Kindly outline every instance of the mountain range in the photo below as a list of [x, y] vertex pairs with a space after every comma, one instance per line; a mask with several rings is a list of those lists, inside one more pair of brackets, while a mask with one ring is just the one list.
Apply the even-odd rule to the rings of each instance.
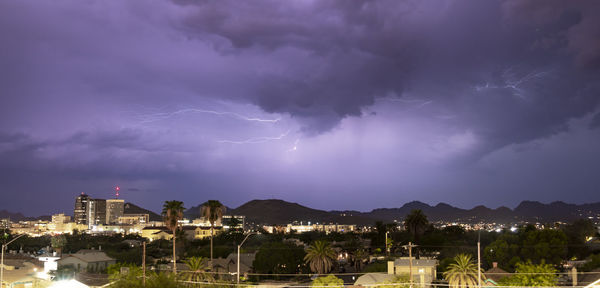
[[[503, 207], [494, 209], [483, 206], [477, 206], [471, 209], [457, 208], [445, 203], [440, 203], [434, 206], [418, 201], [409, 202], [398, 208], [383, 208], [375, 209], [369, 212], [363, 212], [350, 210], [342, 211], [327, 211], [315, 209], [278, 199], [268, 199], [266, 200], [252, 200], [234, 209], [228, 208], [226, 214], [233, 215], [246, 215], [247, 222], [259, 224], [286, 224], [294, 221], [345, 224], [370, 225], [377, 221], [390, 222], [403, 220], [405, 216], [415, 209], [421, 209], [431, 222], [437, 221], [469, 223], [485, 222], [506, 223], [512, 223], [524, 221], [541, 223], [561, 221], [567, 222], [582, 218], [595, 217], [600, 214], [600, 202], [589, 204], [570, 204], [558, 201], [546, 204], [535, 201], [523, 201], [514, 209]], [[191, 219], [199, 217], [201, 204], [185, 211], [185, 217]]]
[[[277, 199], [268, 199], [264, 200], [252, 200], [236, 208], [226, 208], [226, 215], [245, 215], [247, 223], [262, 224], [286, 224], [294, 222], [329, 223], [367, 225], [371, 225], [378, 220], [388, 223], [395, 221], [402, 222], [405, 216], [415, 209], [421, 209], [431, 222], [441, 221], [446, 222], [475, 223], [479, 222], [494, 223], [515, 223], [524, 221], [545, 223], [558, 221], [569, 222], [580, 218], [597, 217], [600, 213], [600, 202], [588, 204], [570, 204], [558, 201], [547, 204], [535, 201], [523, 201], [513, 209], [502, 207], [493, 209], [483, 206], [477, 206], [471, 209], [463, 209], [444, 203], [440, 203], [434, 206], [418, 201], [409, 202], [398, 208], [380, 208], [367, 212], [349, 210], [343, 211], [328, 211], [315, 209], [298, 204]], [[130, 203], [126, 203], [124, 212], [128, 214], [150, 214], [150, 221], [159, 221], [163, 218], [159, 214]], [[0, 213], [0, 219], [9, 218], [14, 221], [35, 219], [19, 213], [12, 213], [2, 209]], [[200, 218], [201, 203], [184, 211], [184, 217], [190, 219]], [[49, 216], [41, 216], [36, 219], [47, 219]]]

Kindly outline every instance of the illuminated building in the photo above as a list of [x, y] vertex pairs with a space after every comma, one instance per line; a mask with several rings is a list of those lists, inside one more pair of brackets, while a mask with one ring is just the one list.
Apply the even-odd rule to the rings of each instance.
[[91, 198], [89, 196], [82, 192], [76, 199], [74, 211], [74, 219], [73, 219], [76, 224], [87, 224], [88, 222], [87, 212], [89, 199]]
[[120, 217], [124, 216], [124, 200], [122, 199], [110, 199], [106, 200], [106, 220], [107, 224], [114, 224], [118, 223]]
[[107, 205], [105, 199], [90, 199], [88, 202], [87, 219], [88, 217], [88, 229], [91, 229], [94, 225], [106, 224], [107, 218]]

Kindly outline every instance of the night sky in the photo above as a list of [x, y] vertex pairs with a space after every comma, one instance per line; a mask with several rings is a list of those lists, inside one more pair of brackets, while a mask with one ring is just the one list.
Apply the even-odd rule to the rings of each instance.
[[445, 202], [465, 209], [478, 205], [515, 207], [521, 200], [584, 202], [600, 202], [600, 3], [596, 1], [200, 1], [66, 1], [0, 0], [0, 208], [31, 215], [73, 211], [74, 198], [82, 191], [99, 198], [110, 198], [114, 185], [120, 185], [122, 198], [157, 212], [165, 200], [179, 199], [188, 207], [216, 198], [232, 208], [253, 199], [278, 198], [321, 209], [346, 209], [369, 210], [380, 207], [398, 207], [408, 201]]

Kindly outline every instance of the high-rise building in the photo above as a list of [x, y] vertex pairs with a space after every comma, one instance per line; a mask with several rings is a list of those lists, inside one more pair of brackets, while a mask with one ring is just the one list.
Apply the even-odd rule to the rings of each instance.
[[106, 220], [107, 224], [117, 224], [120, 217], [124, 215], [124, 200], [122, 199], [109, 199], [107, 200], [106, 201]]
[[106, 200], [104, 199], [93, 199], [96, 203], [96, 212], [94, 216], [94, 222], [96, 225], [101, 224], [106, 224], [106, 215], [107, 209]]
[[88, 229], [92, 229], [92, 225], [93, 226], [101, 224], [106, 224], [106, 199], [91, 199], [88, 201], [87, 218]]
[[87, 215], [88, 203], [90, 199], [89, 196], [82, 192], [76, 199], [75, 203], [74, 214], [74, 222], [77, 224], [88, 224], [88, 219]]

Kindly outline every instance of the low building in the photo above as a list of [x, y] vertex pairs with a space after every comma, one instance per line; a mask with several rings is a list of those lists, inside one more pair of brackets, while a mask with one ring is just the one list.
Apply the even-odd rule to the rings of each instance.
[[91, 250], [85, 249], [77, 252], [78, 253], [70, 254], [66, 255], [57, 261], [58, 263], [58, 268], [70, 266], [72, 267], [77, 271], [100, 272], [105, 270], [108, 266], [116, 263], [116, 260], [108, 256], [103, 252], [99, 250]]
[[383, 273], [367, 273], [357, 278], [354, 284], [356, 286], [372, 286], [377, 284], [381, 284], [394, 279], [395, 275], [391, 274]]
[[[172, 231], [163, 225], [159, 227], [146, 227], [142, 229], [142, 236], [152, 241], [161, 239], [172, 240]], [[211, 236], [211, 228], [204, 226], [191, 226], [181, 226], [180, 229], [184, 230], [185, 237], [189, 240], [199, 239], [203, 239]], [[218, 226], [213, 229], [213, 234], [216, 235], [224, 230], [222, 226]]]
[[227, 230], [233, 229], [240, 230], [244, 230], [245, 226], [245, 216], [239, 215], [223, 215], [222, 220], [224, 229]]
[[[194, 234], [193, 239], [203, 239], [211, 236], [211, 227], [199, 226], [193, 228]], [[223, 227], [221, 226], [215, 226], [213, 230], [213, 235], [216, 235], [224, 231]]]
[[162, 239], [167, 240], [171, 240], [172, 238], [172, 234], [170, 230], [167, 227], [163, 226], [158, 226], [156, 227], [146, 227], [142, 229], [142, 237], [149, 239], [149, 241], [161, 240]]
[[52, 271], [56, 271], [58, 267], [58, 263], [57, 262], [60, 258], [55, 251], [54, 253], [50, 254], [43, 254], [37, 257], [39, 261], [44, 263], [43, 266], [44, 266], [43, 270], [44, 274], [49, 276]]
[[[231, 273], [237, 273], [237, 253], [231, 253], [225, 258], [221, 258], [213, 259], [213, 263], [214, 271], [217, 275], [231, 275]], [[255, 258], [256, 253], [241, 253], [240, 256], [240, 276], [243, 277], [248, 273], [252, 272], [252, 264]]]
[[388, 261], [388, 274], [402, 275], [410, 275], [412, 271], [412, 281], [415, 283], [419, 283], [422, 287], [429, 286], [437, 277], [436, 272], [436, 268], [439, 261], [432, 259], [412, 259], [412, 264], [409, 257], [403, 257], [392, 261]]
[[20, 258], [14, 259], [4, 259], [3, 281], [0, 283], [0, 287], [33, 287], [36, 285], [40, 284], [45, 281], [39, 274], [42, 270], [41, 264], [35, 258], [24, 259]]
[[484, 274], [487, 278], [487, 279], [491, 280], [495, 283], [498, 283], [499, 280], [505, 277], [510, 276], [511, 273], [509, 273], [502, 269], [498, 267], [498, 263], [497, 262], [493, 262], [492, 264], [492, 268], [491, 268], [484, 272]]
[[118, 223], [121, 224], [134, 225], [141, 224], [146, 225], [149, 221], [149, 214], [123, 214], [123, 216], [118, 217]]

